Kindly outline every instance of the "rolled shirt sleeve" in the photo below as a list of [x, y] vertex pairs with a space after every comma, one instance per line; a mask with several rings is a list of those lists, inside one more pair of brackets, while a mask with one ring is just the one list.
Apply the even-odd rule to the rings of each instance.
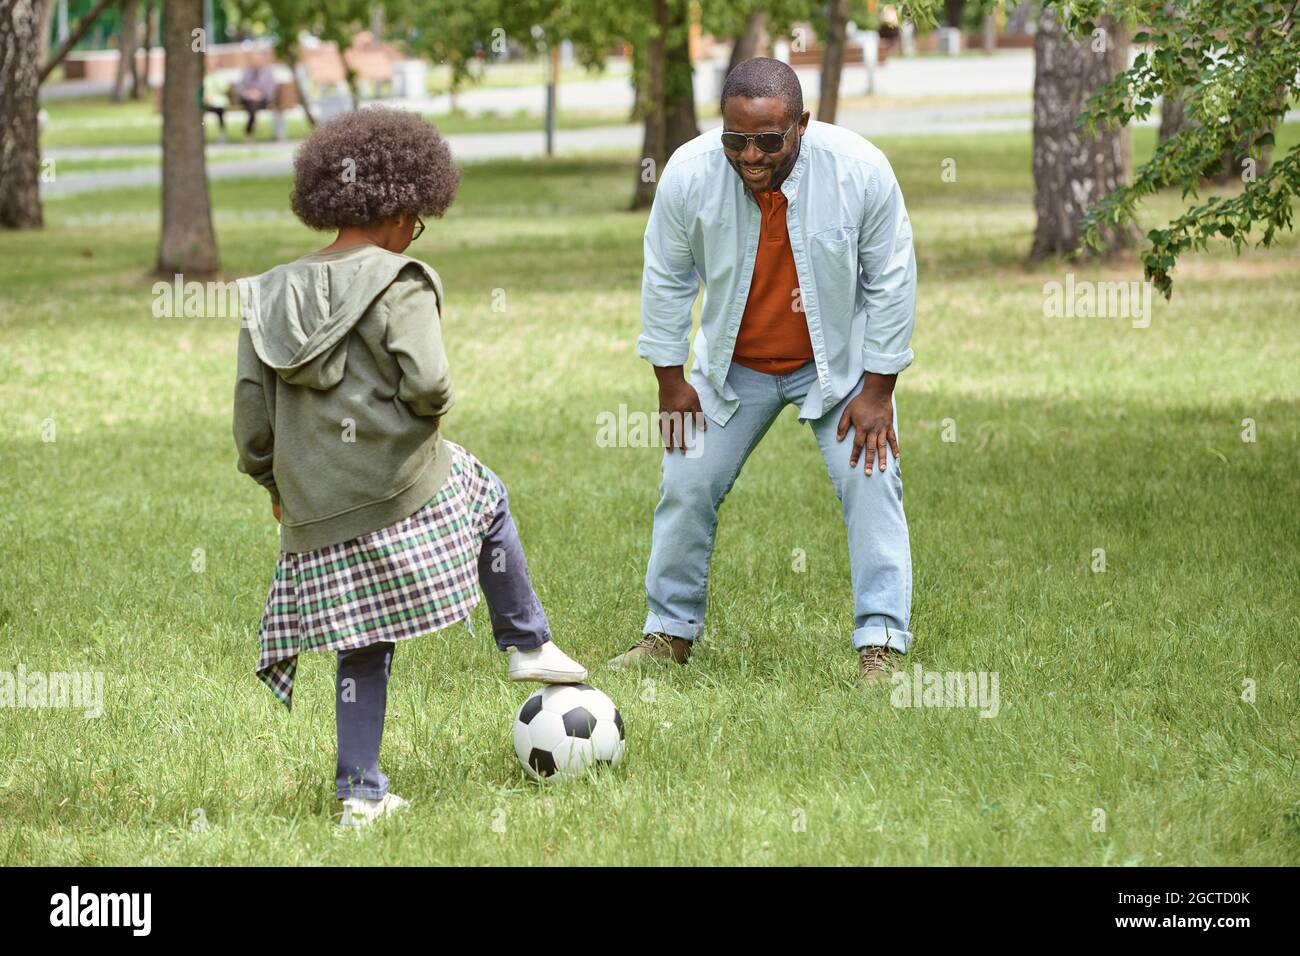
[[916, 267], [910, 222], [898, 183], [891, 167], [882, 159], [882, 165], [876, 166], [859, 235], [859, 260], [866, 282], [866, 324], [862, 360], [864, 371], [881, 374], [896, 374], [912, 363], [913, 355], [910, 343], [915, 321]]
[[680, 179], [671, 163], [665, 170], [657, 188], [644, 238], [644, 260], [641, 305], [642, 332], [637, 341], [637, 354], [657, 367], [684, 365], [688, 355], [692, 308], [699, 290], [700, 278], [690, 246], [683, 208], [685, 197]]

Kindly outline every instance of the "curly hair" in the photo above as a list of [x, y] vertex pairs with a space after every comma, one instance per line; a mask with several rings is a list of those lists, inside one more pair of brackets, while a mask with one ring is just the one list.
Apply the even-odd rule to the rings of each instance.
[[387, 108], [368, 108], [342, 115], [319, 126], [304, 142], [295, 156], [291, 206], [295, 215], [311, 229], [330, 230], [350, 226], [368, 226], [399, 214], [441, 217], [452, 202], [460, 177], [446, 142], [432, 125], [413, 113]]

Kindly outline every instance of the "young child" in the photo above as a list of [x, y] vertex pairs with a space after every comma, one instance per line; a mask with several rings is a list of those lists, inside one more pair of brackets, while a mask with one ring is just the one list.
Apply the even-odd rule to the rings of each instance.
[[336, 709], [338, 756], [336, 782], [345, 824], [360, 825], [403, 806], [378, 766], [391, 662], [397, 642], [444, 628], [469, 616], [483, 587], [497, 646], [511, 652], [508, 671], [511, 680], [569, 684], [584, 681], [588, 672], [551, 643], [547, 619], [532, 587], [502, 481], [467, 450], [442, 438], [440, 422], [455, 401], [440, 332], [442, 284], [432, 268], [401, 253], [425, 228], [421, 216], [441, 216], [450, 204], [460, 177], [446, 144], [433, 127], [412, 113], [369, 108], [324, 123], [305, 141], [296, 158], [291, 208], [309, 228], [338, 231], [336, 240], [323, 249], [239, 283], [243, 313], [234, 401], [234, 433], [241, 470], [267, 489], [281, 530], [281, 551], [260, 626], [261, 654], [256, 673], [289, 708], [298, 656], [303, 650], [337, 650]]

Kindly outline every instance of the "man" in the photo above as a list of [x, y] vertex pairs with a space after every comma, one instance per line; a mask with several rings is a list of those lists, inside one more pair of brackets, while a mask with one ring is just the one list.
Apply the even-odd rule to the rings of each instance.
[[252, 139], [254, 135], [257, 111], [271, 108], [274, 100], [277, 86], [273, 70], [269, 65], [248, 66], [234, 89], [235, 96], [246, 111], [248, 117], [245, 132], [246, 138]]
[[[897, 423], [892, 397], [897, 374], [911, 363], [916, 281], [911, 229], [897, 181], [883, 153], [855, 133], [808, 119], [795, 71], [779, 61], [759, 57], [740, 63], [725, 80], [721, 100], [724, 125], [678, 148], [662, 172], [645, 236], [641, 334], [637, 353], [655, 365], [666, 448], [646, 581], [648, 613], [642, 638], [610, 664], [617, 669], [652, 660], [686, 664], [704, 621], [708, 571], [719, 507], [746, 459], [786, 404], [795, 404], [817, 439], [847, 525], [854, 604], [853, 643], [864, 683], [885, 683], [910, 645], [911, 561], [898, 458]], [[684, 374], [692, 307], [702, 279], [705, 293], [690, 380]]]

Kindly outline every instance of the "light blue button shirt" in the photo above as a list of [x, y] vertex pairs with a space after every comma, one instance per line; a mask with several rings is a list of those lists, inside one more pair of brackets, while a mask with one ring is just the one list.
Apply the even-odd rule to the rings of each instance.
[[[787, 224], [818, 377], [800, 408], [800, 419], [820, 418], [851, 392], [866, 371], [890, 375], [905, 369], [914, 358], [909, 344], [914, 324], [916, 273], [911, 226], [894, 172], [881, 151], [857, 134], [834, 125], [810, 122], [792, 171], [780, 187], [787, 199]], [[645, 234], [639, 355], [658, 367], [685, 365], [694, 303], [702, 280], [705, 289], [691, 378], [708, 416], [724, 425], [740, 403], [726, 379], [750, 287], [761, 227], [761, 210], [727, 160], [717, 128], [679, 147], [663, 169]]]

